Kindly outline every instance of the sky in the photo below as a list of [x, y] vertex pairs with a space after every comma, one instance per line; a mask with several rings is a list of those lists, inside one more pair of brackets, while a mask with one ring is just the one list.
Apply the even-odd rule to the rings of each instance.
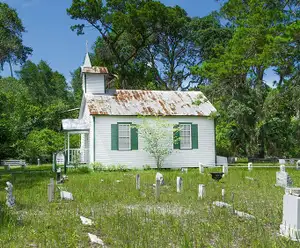
[[[24, 45], [29, 46], [33, 49], [33, 54], [28, 58], [36, 64], [41, 60], [45, 60], [49, 64], [51, 68], [63, 74], [69, 83], [71, 78], [70, 73], [82, 65], [86, 49], [86, 41], [88, 41], [90, 50], [98, 35], [97, 31], [93, 29], [85, 30], [85, 35], [77, 36], [76, 32], [71, 31], [70, 26], [79, 22], [72, 20], [67, 14], [65, 10], [71, 6], [72, 0], [1, 0], [17, 11], [19, 17], [22, 21], [26, 31], [23, 35], [23, 41]], [[202, 17], [220, 8], [220, 4], [215, 0], [161, 0], [162, 3], [171, 6], [178, 5], [186, 10], [189, 15]], [[267, 81], [272, 81], [277, 78], [270, 70], [266, 77]], [[9, 76], [10, 72], [8, 66], [6, 65], [3, 72], [0, 72], [0, 76]], [[19, 66], [14, 66], [13, 70], [18, 70]]]

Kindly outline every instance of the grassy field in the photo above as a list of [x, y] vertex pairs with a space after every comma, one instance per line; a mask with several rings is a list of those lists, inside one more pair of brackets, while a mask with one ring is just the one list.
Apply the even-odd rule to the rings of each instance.
[[[47, 186], [51, 175], [46, 173], [17, 175], [14, 180], [14, 192], [16, 199], [16, 209], [10, 210], [5, 207], [5, 182], [10, 179], [11, 175], [2, 175], [0, 182], [1, 187], [0, 194], [1, 209], [0, 230], [0, 247], [93, 247], [89, 242], [87, 232], [95, 234], [103, 240], [108, 247], [300, 247], [299, 244], [277, 235], [282, 218], [282, 199], [284, 192], [283, 188], [275, 187], [275, 173], [278, 169], [254, 169], [250, 172], [243, 168], [229, 168], [229, 174], [219, 182], [212, 181], [209, 171], [220, 171], [220, 169], [205, 169], [205, 174], [201, 175], [198, 169], [189, 170], [185, 175], [175, 170], [162, 170], [167, 185], [161, 187], [161, 195], [159, 203], [155, 201], [153, 186], [156, 171], [99, 172], [81, 173], [77, 171], [69, 172], [69, 180], [61, 187], [73, 193], [74, 201], [61, 201], [57, 190], [55, 203], [48, 203], [47, 196]], [[212, 201], [221, 200], [221, 191], [223, 187], [226, 192], [225, 202], [231, 203], [231, 193], [234, 192], [234, 204], [236, 209], [256, 216], [256, 220], [246, 220], [231, 214], [228, 210], [212, 207]], [[206, 184], [207, 197], [201, 201], [197, 199], [198, 187], [200, 183]], [[300, 186], [300, 172], [293, 169], [287, 169], [293, 180], [295, 186]], [[80, 223], [79, 214], [92, 219], [96, 223], [92, 226], [85, 226]], [[176, 176], [183, 176], [183, 193], [176, 193]], [[138, 172], [141, 176], [141, 191], [136, 191], [135, 186], [135, 176]], [[255, 181], [245, 179], [246, 176], [254, 177]]]

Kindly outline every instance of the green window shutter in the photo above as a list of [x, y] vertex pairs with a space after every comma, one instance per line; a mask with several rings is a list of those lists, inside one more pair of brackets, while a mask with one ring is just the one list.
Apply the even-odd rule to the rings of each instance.
[[118, 124], [111, 124], [111, 150], [118, 150]]
[[193, 124], [191, 125], [192, 137], [192, 149], [198, 149], [198, 124]]
[[178, 125], [174, 125], [174, 129], [176, 129], [173, 133], [173, 149], [180, 149], [180, 134], [179, 125], [177, 124]]
[[136, 126], [137, 125], [132, 125], [131, 128], [131, 150], [138, 150], [138, 130]]

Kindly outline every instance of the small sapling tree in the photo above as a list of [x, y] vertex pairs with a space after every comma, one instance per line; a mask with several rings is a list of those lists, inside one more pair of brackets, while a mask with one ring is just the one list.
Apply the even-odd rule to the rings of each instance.
[[141, 124], [137, 126], [139, 135], [144, 142], [143, 150], [147, 152], [155, 159], [157, 168], [161, 168], [167, 156], [171, 154], [173, 150], [173, 144], [179, 142], [179, 140], [173, 138], [173, 133], [177, 131], [173, 126], [173, 125], [162, 119], [158, 117], [154, 119], [148, 119], [144, 118]]

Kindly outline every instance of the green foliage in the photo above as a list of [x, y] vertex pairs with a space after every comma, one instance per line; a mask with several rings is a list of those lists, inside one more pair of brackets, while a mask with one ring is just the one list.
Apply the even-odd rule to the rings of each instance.
[[[23, 45], [22, 35], [25, 31], [22, 22], [19, 18], [17, 12], [9, 7], [7, 3], [0, 2], [0, 68], [3, 69], [3, 65], [7, 62], [11, 65], [12, 63], [16, 64], [17, 63], [24, 63], [27, 58], [27, 56], [31, 54], [32, 49]], [[11, 69], [11, 75], [13, 75], [12, 68]]]
[[52, 154], [53, 153], [64, 149], [64, 138], [63, 134], [54, 131], [49, 129], [43, 129], [39, 131], [35, 130], [29, 133], [26, 139], [20, 142], [19, 146], [22, 150], [22, 156], [30, 161], [36, 161], [39, 157], [42, 162], [51, 162]]

